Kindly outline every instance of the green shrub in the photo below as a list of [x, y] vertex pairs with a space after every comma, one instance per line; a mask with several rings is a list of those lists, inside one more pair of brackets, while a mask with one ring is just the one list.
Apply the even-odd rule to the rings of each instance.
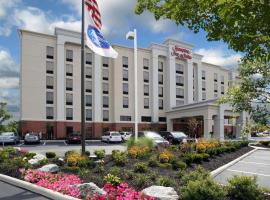
[[110, 183], [112, 185], [116, 186], [120, 184], [122, 182], [120, 178], [111, 174], [107, 174], [104, 178], [104, 180], [106, 183]]
[[119, 151], [115, 151], [112, 153], [112, 157], [114, 161], [117, 166], [124, 166], [128, 161], [126, 152]]
[[148, 147], [146, 148], [153, 149], [154, 145], [154, 144], [153, 140], [149, 138], [143, 137], [138, 138], [137, 142], [135, 142], [135, 138], [134, 137], [130, 137], [126, 143], [126, 144], [128, 148], [128, 149], [132, 147], [133, 146]]
[[169, 177], [162, 176], [158, 178], [157, 177], [156, 184], [157, 185], [167, 187], [171, 187], [175, 186], [175, 182]]
[[72, 150], [65, 152], [65, 158], [66, 158], [71, 154], [78, 153], [76, 151]]
[[193, 157], [194, 153], [187, 153], [183, 155], [181, 159], [181, 160], [187, 164], [188, 165], [189, 165], [193, 162], [194, 156]]
[[3, 162], [0, 165], [0, 173], [3, 174], [17, 178], [21, 177], [20, 176], [19, 168], [13, 160], [7, 160]]
[[205, 179], [203, 179], [193, 180], [188, 182], [187, 185], [183, 186], [181, 190], [182, 198], [180, 199], [185, 200], [224, 200], [226, 195], [224, 190], [221, 186], [216, 183], [211, 179], [209, 177]]
[[231, 199], [238, 200], [262, 200], [264, 199], [262, 195], [263, 195], [261, 191], [258, 186], [257, 182], [256, 177], [239, 176], [235, 176], [229, 180], [228, 183], [227, 192], [228, 190], [228, 195]]
[[209, 178], [210, 176], [209, 172], [206, 171], [206, 170], [199, 166], [200, 167], [198, 167], [194, 170], [186, 174], [182, 177], [182, 183], [183, 185], [187, 185], [189, 181], [203, 180]]
[[157, 156], [154, 156], [150, 157], [150, 158], [148, 162], [148, 166], [153, 167], [158, 167], [159, 163], [156, 157]]
[[143, 162], [137, 162], [139, 163], [135, 163], [134, 166], [134, 172], [141, 173], [146, 173], [148, 169], [147, 164]]
[[103, 173], [105, 169], [104, 168], [104, 161], [102, 160], [99, 161], [101, 162], [97, 162], [96, 165], [95, 172], [98, 173]]
[[101, 149], [99, 150], [95, 150], [94, 153], [97, 157], [99, 159], [103, 159], [105, 156], [105, 149]]
[[65, 171], [69, 173], [77, 173], [75, 174], [79, 173], [80, 169], [78, 166], [64, 166], [63, 169], [63, 171]]
[[89, 175], [89, 173], [90, 171], [84, 168], [80, 168], [78, 172], [79, 177], [82, 179], [86, 179]]
[[183, 175], [187, 173], [183, 170], [179, 170], [176, 174], [176, 178], [181, 179], [183, 178], [181, 177], [185, 176]]
[[170, 145], [169, 147], [169, 151], [170, 150], [175, 152], [179, 150], [178, 146], [176, 145]]
[[135, 175], [136, 176], [134, 172], [131, 170], [125, 170], [123, 174], [123, 179], [126, 180], [130, 180], [134, 179]]
[[147, 187], [147, 186], [151, 185], [152, 181], [151, 183], [151, 178], [149, 176], [142, 174], [137, 174], [135, 178], [134, 177], [133, 185], [134, 185], [136, 189], [140, 190]]
[[90, 159], [80, 159], [82, 160], [78, 160], [77, 165], [78, 167], [83, 168], [88, 168], [91, 164], [90, 165], [91, 161]]
[[48, 164], [48, 160], [49, 159], [45, 158], [44, 159], [39, 161], [38, 164], [39, 166], [43, 166], [47, 164]]
[[115, 167], [111, 167], [108, 172], [110, 174], [114, 175], [115, 176], [119, 176], [120, 178], [121, 173], [121, 169], [119, 167], [113, 166]]
[[4, 161], [9, 159], [9, 153], [4, 151], [0, 151], [0, 162], [4, 162]]
[[149, 176], [152, 181], [155, 181], [158, 176], [158, 173], [155, 171], [154, 171], [150, 173]]
[[171, 169], [172, 168], [172, 164], [170, 163], [159, 163], [159, 167], [165, 169]]
[[84, 154], [88, 157], [91, 155], [90, 152], [91, 151], [85, 151], [85, 153]]
[[270, 142], [270, 141], [259, 141], [260, 144], [264, 146], [269, 146]]
[[11, 156], [16, 156], [17, 154], [17, 149], [16, 149], [13, 147], [7, 146], [9, 147], [5, 147], [3, 150], [3, 151], [8, 153], [10, 157]]
[[54, 152], [46, 152], [46, 156], [48, 159], [53, 158], [57, 157], [56, 156], [56, 153]]
[[187, 166], [185, 162], [178, 160], [180, 161], [176, 161], [172, 163], [172, 168], [176, 170], [180, 169], [181, 170], [187, 169], [186, 168]]
[[33, 158], [33, 157], [37, 154], [33, 152], [30, 152], [26, 153], [25, 157], [29, 160]]

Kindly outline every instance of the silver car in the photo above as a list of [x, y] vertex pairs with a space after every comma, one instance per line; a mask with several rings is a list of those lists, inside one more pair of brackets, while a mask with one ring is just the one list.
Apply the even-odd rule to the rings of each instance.
[[0, 133], [0, 144], [7, 143], [17, 144], [20, 143], [19, 135], [17, 133], [11, 132], [2, 132], [4, 133]]
[[32, 133], [28, 133], [25, 135], [24, 142], [25, 144], [34, 143], [40, 143], [40, 138], [38, 133], [30, 132]]
[[[139, 131], [138, 133], [138, 137], [145, 137], [153, 140], [154, 146], [168, 146], [169, 144], [170, 143], [159, 134], [157, 132], [151, 131]], [[133, 132], [133, 136], [134, 138], [134, 134]]]

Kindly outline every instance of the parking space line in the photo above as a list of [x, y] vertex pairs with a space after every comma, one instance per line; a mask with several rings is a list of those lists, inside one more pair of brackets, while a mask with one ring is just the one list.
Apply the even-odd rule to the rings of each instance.
[[46, 141], [44, 141], [43, 146], [47, 145], [46, 144]]
[[66, 140], [65, 142], [64, 140], [64, 144], [67, 146]]
[[252, 164], [263, 165], [270, 166], [270, 164], [260, 163], [254, 162], [240, 161], [239, 162], [248, 164]]
[[255, 175], [260, 176], [270, 177], [270, 174], [263, 174], [259, 173], [249, 172], [237, 170], [227, 169], [227, 171], [236, 172], [242, 173]]

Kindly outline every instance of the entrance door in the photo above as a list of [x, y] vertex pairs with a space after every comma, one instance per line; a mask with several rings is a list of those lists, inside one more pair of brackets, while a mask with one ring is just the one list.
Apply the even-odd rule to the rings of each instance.
[[46, 129], [47, 135], [47, 139], [50, 140], [54, 139], [54, 130], [53, 126], [47, 126], [47, 131]]
[[66, 127], [66, 136], [67, 136], [72, 133], [73, 133], [73, 127]]

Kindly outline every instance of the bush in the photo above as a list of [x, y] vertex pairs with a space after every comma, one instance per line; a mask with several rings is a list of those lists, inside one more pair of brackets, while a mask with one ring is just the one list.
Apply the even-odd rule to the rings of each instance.
[[76, 166], [80, 165], [82, 166], [86, 164], [89, 159], [87, 159], [89, 158], [85, 156], [81, 156], [81, 154], [77, 152], [72, 151], [74, 152], [69, 152], [66, 157], [66, 161], [68, 166], [73, 167], [71, 166]]
[[67, 158], [70, 154], [74, 154], [75, 152], [75, 154], [79, 153], [73, 150], [65, 152], [65, 158]]
[[72, 173], [76, 174], [79, 173], [80, 169], [79, 167], [75, 166], [64, 166], [63, 169], [65, 172]]
[[123, 179], [126, 180], [131, 180], [135, 177], [135, 173], [131, 170], [125, 170], [123, 174]]
[[122, 182], [119, 177], [115, 176], [111, 174], [107, 174], [104, 178], [104, 180], [106, 183], [110, 183], [111, 185], [116, 186], [120, 184]]
[[101, 149], [99, 150], [95, 150], [94, 153], [97, 157], [99, 159], [103, 159], [105, 156], [105, 149]]
[[46, 156], [48, 159], [53, 158], [57, 157], [56, 156], [56, 153], [54, 152], [46, 152]]
[[128, 159], [127, 158], [127, 154], [125, 152], [117, 151], [113, 151], [112, 153], [112, 157], [114, 161], [117, 166], [123, 166], [127, 163]]
[[259, 141], [260, 144], [264, 146], [269, 146], [270, 142], [270, 141]]
[[180, 169], [181, 170], [187, 169], [186, 168], [187, 166], [185, 162], [181, 161], [176, 161], [172, 163], [172, 168], [176, 170]]
[[186, 174], [182, 177], [182, 181], [181, 179], [183, 185], [187, 185], [190, 181], [202, 180], [206, 179], [210, 177], [210, 175], [206, 170], [199, 166], [200, 167], [198, 167], [194, 170]]
[[167, 187], [171, 187], [175, 186], [175, 182], [170, 178], [162, 176], [160, 177], [156, 180], [156, 185]]
[[134, 166], [134, 172], [142, 173], [146, 173], [148, 169], [147, 165], [145, 164], [147, 163], [139, 162], [137, 163], [135, 163]]
[[178, 146], [176, 145], [170, 145], [169, 148], [170, 150], [176, 152], [178, 150]]
[[29, 160], [33, 158], [35, 155], [36, 157], [36, 153], [31, 152], [27, 152], [25, 155], [25, 157]]
[[85, 151], [85, 156], [89, 157], [91, 155], [90, 152], [91, 151]]
[[169, 151], [166, 150], [162, 152], [159, 154], [159, 161], [162, 163], [168, 163], [172, 161], [174, 157], [174, 154]]
[[186, 153], [192, 152], [194, 145], [193, 143], [182, 143], [180, 146], [180, 148], [181, 152]]
[[86, 169], [82, 168], [83, 169], [80, 168], [78, 172], [78, 176], [82, 179], [86, 179], [89, 175], [89, 173], [90, 171]]
[[134, 146], [145, 147], [146, 147], [151, 150], [152, 148], [153, 150], [154, 144], [153, 140], [149, 138], [143, 137], [138, 138], [137, 142], [135, 142], [135, 138], [133, 137], [129, 138], [129, 139], [126, 144], [127, 144], [128, 149]]
[[159, 163], [159, 167], [165, 169], [171, 169], [172, 168], [172, 164], [170, 163]]
[[39, 167], [40, 166], [43, 166], [47, 164], [48, 164], [48, 159], [46, 158], [43, 159], [38, 162]]
[[13, 158], [13, 159], [6, 160], [0, 164], [0, 173], [3, 174], [17, 178], [20, 178], [20, 173], [18, 169], [20, 168], [24, 168], [25, 164], [25, 163], [22, 158], [18, 157], [17, 158]]
[[116, 176], [120, 176], [121, 174], [121, 169], [118, 167], [111, 167], [108, 172], [110, 174]]
[[239, 176], [235, 176], [229, 180], [228, 183], [227, 192], [228, 190], [228, 195], [231, 199], [238, 200], [264, 200], [263, 195], [258, 187], [256, 177]]
[[137, 158], [142, 158], [147, 156], [145, 155], [148, 155], [150, 151], [151, 150], [147, 147], [132, 146], [132, 147], [128, 149], [128, 153], [130, 157], [134, 159]]
[[134, 177], [133, 185], [138, 189], [142, 189], [150, 185], [151, 183], [151, 178], [149, 176], [142, 174], [137, 174], [135, 178]]
[[153, 167], [158, 167], [159, 164], [157, 159], [156, 156], [152, 156], [152, 158], [151, 156], [148, 162], [148, 166]]
[[181, 189], [182, 196], [182, 200], [224, 200], [226, 195], [222, 187], [216, 183], [211, 179], [209, 178], [205, 178], [207, 179], [202, 179], [190, 181]]

